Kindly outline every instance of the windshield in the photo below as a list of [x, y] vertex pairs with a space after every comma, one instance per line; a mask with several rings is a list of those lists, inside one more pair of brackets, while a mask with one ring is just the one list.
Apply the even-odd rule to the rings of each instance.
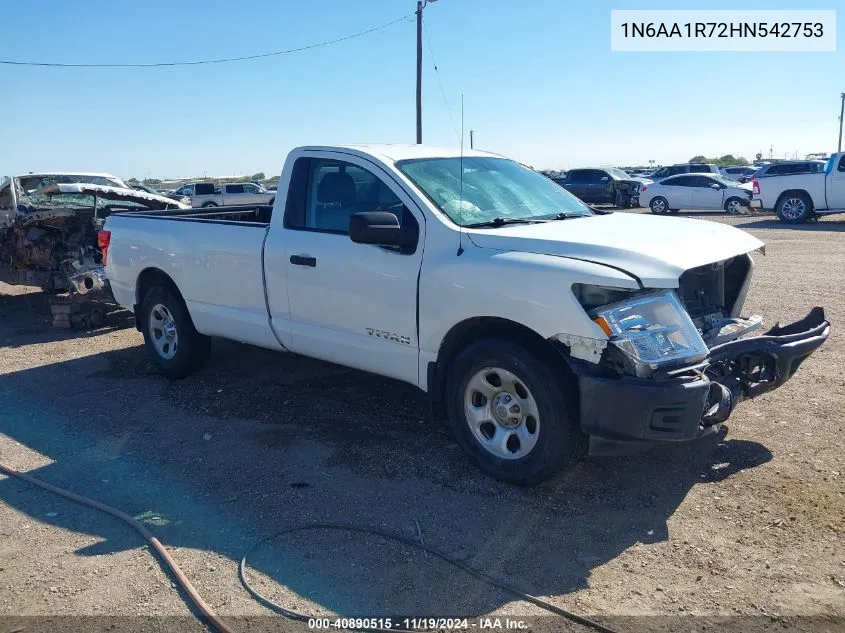
[[611, 168], [606, 170], [615, 178], [618, 179], [626, 179], [630, 177], [630, 175], [621, 169]]
[[592, 214], [589, 208], [574, 196], [553, 181], [508, 159], [481, 157], [463, 157], [463, 179], [461, 179], [461, 159], [456, 157], [419, 159], [401, 161], [396, 165], [435, 205], [455, 223], [462, 226], [487, 222], [497, 219], [535, 219], [552, 218], [562, 213], [587, 216]]
[[737, 180], [726, 175], [719, 175], [711, 174], [710, 176], [715, 180], [716, 180], [727, 186], [733, 187], [740, 186], [741, 183]]

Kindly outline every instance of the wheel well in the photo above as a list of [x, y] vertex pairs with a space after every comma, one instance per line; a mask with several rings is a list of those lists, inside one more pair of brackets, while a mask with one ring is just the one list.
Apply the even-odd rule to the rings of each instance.
[[787, 197], [791, 195], [800, 195], [806, 198], [811, 211], [814, 209], [813, 204], [812, 197], [805, 190], [795, 189], [793, 190], [787, 190], [781, 193], [776, 202], [775, 207], [776, 207]]
[[453, 359], [466, 347], [479, 340], [490, 338], [504, 339], [518, 343], [530, 351], [549, 367], [564, 379], [572, 377], [573, 373], [569, 365], [570, 360], [566, 354], [533, 330], [526, 326], [510, 320], [496, 317], [475, 317], [456, 324], [446, 335], [441, 343], [436, 363], [429, 363], [428, 390], [432, 411], [436, 417], [445, 417], [445, 403], [444, 394], [446, 382]]
[[184, 304], [184, 300], [176, 284], [170, 276], [159, 268], [146, 268], [139, 275], [136, 285], [136, 302], [134, 309], [136, 316], [136, 328], [140, 330], [137, 314], [147, 292], [154, 286], [164, 286], [171, 290]]

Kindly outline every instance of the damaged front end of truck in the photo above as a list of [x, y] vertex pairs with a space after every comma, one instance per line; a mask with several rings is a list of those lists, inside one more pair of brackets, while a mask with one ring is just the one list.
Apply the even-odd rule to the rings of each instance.
[[830, 326], [821, 307], [815, 307], [803, 318], [786, 326], [776, 325], [760, 335], [763, 319], [759, 316], [741, 317], [754, 266], [751, 256], [746, 254], [685, 271], [680, 277], [677, 289], [631, 291], [575, 284], [573, 292], [595, 323], [607, 334], [608, 340], [597, 361], [577, 360], [573, 363], [579, 380], [581, 428], [590, 436], [590, 453], [597, 455], [620, 454], [658, 442], [690, 440], [713, 432], [726, 421], [739, 403], [779, 388], [791, 378], [802, 364], [829, 336]]

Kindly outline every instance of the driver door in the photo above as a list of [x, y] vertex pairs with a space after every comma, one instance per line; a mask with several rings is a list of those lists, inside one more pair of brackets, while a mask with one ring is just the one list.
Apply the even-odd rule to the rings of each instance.
[[711, 178], [705, 176], [698, 175], [689, 177], [693, 179], [692, 192], [693, 190], [693, 208], [702, 209], [721, 209], [723, 205], [723, 194], [725, 187]]
[[[315, 152], [312, 157], [299, 159], [310, 163], [305, 169], [294, 169], [293, 174], [306, 179], [302, 204], [286, 205], [283, 234], [286, 272], [290, 315], [290, 338], [292, 351], [348, 366], [371, 370], [377, 365], [381, 374], [418, 384], [417, 285], [422, 259], [425, 225], [420, 213], [411, 200], [386, 172], [366, 159], [330, 152]], [[415, 250], [402, 252], [395, 248], [353, 243], [348, 235], [349, 218], [354, 213], [376, 210], [396, 213], [401, 225], [417, 226], [419, 237]]]

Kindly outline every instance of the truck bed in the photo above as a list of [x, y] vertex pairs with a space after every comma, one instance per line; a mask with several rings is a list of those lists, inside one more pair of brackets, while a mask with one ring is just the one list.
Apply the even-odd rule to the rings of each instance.
[[135, 305], [143, 299], [135, 294], [138, 277], [143, 271], [153, 269], [161, 271], [171, 278], [183, 296], [197, 330], [204, 334], [229, 338], [271, 348], [280, 347], [269, 325], [264, 285], [263, 252], [272, 209], [269, 205], [246, 205], [221, 209], [187, 209], [111, 214], [105, 226], [105, 230], [113, 230], [109, 254], [109, 280], [116, 299], [123, 305]]

